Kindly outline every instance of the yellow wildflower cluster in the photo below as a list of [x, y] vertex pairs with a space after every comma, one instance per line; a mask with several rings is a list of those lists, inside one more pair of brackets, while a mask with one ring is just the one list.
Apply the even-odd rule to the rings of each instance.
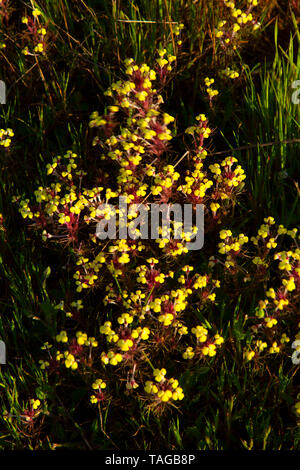
[[237, 8], [234, 1], [228, 0], [223, 0], [224, 5], [228, 8], [229, 12], [229, 16], [227, 20], [223, 20], [219, 22], [215, 31], [215, 37], [219, 39], [223, 47], [228, 46], [233, 44], [233, 48], [236, 48], [236, 40], [237, 33], [241, 30], [247, 25], [251, 25], [253, 30], [258, 29], [260, 25], [258, 21], [254, 17], [252, 13], [253, 8], [258, 5], [258, 0], [254, 0], [248, 1], [248, 6], [247, 10], [243, 12], [240, 8]]
[[205, 173], [202, 172], [201, 169], [195, 169], [192, 173], [188, 173], [188, 174], [185, 178], [186, 184], [182, 185], [178, 187], [178, 191], [180, 191], [184, 194], [190, 196], [191, 199], [192, 195], [196, 201], [203, 201], [206, 195], [206, 193], [213, 185], [213, 181], [208, 179]]
[[226, 67], [226, 69], [225, 69], [220, 73], [224, 76], [231, 79], [234, 79], [239, 77], [239, 73], [236, 71], [230, 69], [230, 67]]
[[244, 348], [243, 355], [244, 360], [250, 361], [256, 357], [258, 357], [264, 353], [271, 355], [277, 354], [284, 349], [285, 344], [291, 341], [284, 332], [281, 337], [279, 341], [274, 341], [268, 346], [267, 342], [262, 340], [257, 340], [253, 343], [252, 347], [248, 347]]
[[[107, 352], [101, 352], [102, 363], [117, 366], [122, 363], [122, 367], [145, 360], [144, 351], [150, 350], [153, 344], [164, 344], [164, 347], [168, 347], [167, 338], [171, 338], [178, 334], [180, 339], [189, 337], [189, 329], [183, 322], [178, 320], [184, 313], [188, 306], [188, 297], [198, 291], [201, 301], [215, 301], [214, 289], [220, 287], [220, 282], [212, 279], [210, 275], [193, 274], [194, 267], [187, 265], [182, 268], [183, 274], [179, 275], [178, 281], [184, 288], [173, 289], [159, 296], [154, 294], [155, 289], [161, 289], [167, 281], [173, 279], [174, 273], [170, 271], [165, 275], [157, 269], [159, 259], [152, 257], [147, 260], [148, 265], [141, 265], [136, 268], [138, 275], [138, 282], [142, 285], [142, 289], [129, 294], [126, 290], [122, 291], [122, 302], [111, 283], [107, 288], [108, 294], [105, 299], [105, 303], [119, 303], [122, 308], [126, 308], [126, 313], [122, 313], [117, 320], [118, 326], [113, 329], [111, 321], [106, 321], [100, 328], [100, 334], [106, 335], [106, 340], [109, 347]], [[190, 360], [196, 352], [198, 359], [215, 356], [218, 347], [223, 343], [224, 339], [218, 334], [212, 337], [208, 337], [208, 330], [204, 328], [202, 338], [198, 339], [199, 325], [190, 331], [197, 336], [197, 345], [195, 351], [193, 347], [186, 347], [183, 351], [183, 357]], [[127, 382], [126, 388], [132, 390], [138, 386], [135, 380]], [[153, 294], [146, 295], [147, 291]], [[158, 376], [160, 381], [162, 376]]]
[[242, 233], [235, 237], [232, 234], [231, 230], [222, 230], [219, 235], [221, 240], [224, 240], [218, 244], [219, 249], [219, 253], [226, 254], [226, 258], [225, 265], [226, 268], [234, 268], [236, 265], [236, 258], [239, 254], [244, 244], [248, 243], [248, 237]]
[[[166, 113], [162, 114], [159, 111], [159, 106], [162, 101], [162, 97], [158, 95], [152, 84], [157, 78], [157, 73], [146, 64], [139, 66], [134, 63], [133, 59], [128, 59], [125, 63], [128, 80], [113, 83], [107, 91], [106, 95], [113, 97], [116, 104], [108, 107], [108, 113], [100, 117], [96, 111], [91, 116], [90, 127], [96, 127], [103, 130], [107, 137], [105, 142], [107, 146], [107, 157], [120, 163], [121, 168], [118, 178], [118, 182], [123, 193], [131, 194], [140, 191], [134, 202], [140, 202], [148, 185], [144, 185], [142, 194], [140, 186], [140, 181], [136, 172], [145, 154], [161, 154], [166, 148], [168, 142], [172, 137], [168, 124], [174, 121], [174, 118]], [[126, 123], [128, 127], [121, 127], [119, 136], [110, 132], [115, 125], [116, 114], [122, 111], [127, 115]], [[149, 175], [151, 168], [145, 168]], [[132, 113], [132, 109], [137, 109], [136, 113]], [[139, 108], [143, 110], [140, 114]], [[97, 137], [94, 142], [98, 142]], [[161, 58], [158, 60], [167, 60]]]
[[98, 274], [100, 270], [103, 263], [105, 263], [105, 257], [100, 252], [93, 261], [89, 261], [89, 259], [79, 255], [77, 263], [78, 268], [73, 276], [75, 280], [77, 287], [77, 292], [81, 292], [84, 289], [90, 288], [94, 286], [96, 281], [98, 280]]
[[[212, 301], [210, 302], [215, 302], [216, 294], [214, 291], [215, 289], [220, 287], [220, 281], [218, 280], [212, 279], [211, 275], [206, 275], [208, 274], [203, 275], [197, 274], [193, 277], [193, 281], [192, 288], [198, 291], [198, 295], [200, 296], [201, 302]], [[187, 281], [186, 284], [190, 284]]]
[[214, 97], [218, 95], [219, 94], [218, 90], [211, 88], [211, 86], [214, 82], [214, 79], [212, 78], [206, 77], [204, 81], [205, 83], [206, 88], [206, 92], [208, 93], [210, 100]]
[[[80, 188], [80, 179], [86, 174], [81, 170], [77, 170], [77, 164], [75, 161], [77, 154], [69, 150], [63, 157], [59, 156], [54, 158], [51, 164], [46, 164], [47, 174], [55, 176], [61, 182], [53, 183], [48, 187], [39, 186], [34, 192], [36, 205], [31, 208], [29, 205], [29, 199], [25, 199], [20, 202], [19, 210], [23, 218], [29, 218], [39, 227], [43, 229], [43, 239], [54, 238], [62, 238], [62, 229], [55, 224], [55, 222], [63, 226], [66, 239], [72, 240], [76, 239], [78, 232], [79, 220], [82, 212], [89, 209], [90, 216], [85, 215], [87, 224], [92, 216], [96, 217], [96, 208], [101, 201], [100, 194], [103, 189], [102, 187], [96, 187], [91, 190]], [[48, 225], [55, 229], [55, 233], [50, 234], [44, 227]], [[109, 191], [106, 189], [106, 198]], [[74, 184], [78, 181], [79, 184]]]
[[105, 395], [104, 395], [103, 391], [107, 386], [106, 382], [101, 379], [96, 379], [94, 383], [92, 385], [92, 389], [96, 392], [90, 397], [90, 401], [92, 404], [96, 404], [105, 399]]
[[222, 171], [219, 164], [210, 165], [210, 169], [213, 174], [214, 172], [214, 178], [219, 185], [223, 185], [226, 189], [227, 186], [227, 191], [224, 191], [223, 198], [228, 198], [225, 195], [227, 194], [228, 190], [234, 187], [238, 187], [243, 181], [246, 177], [244, 171], [240, 165], [237, 165], [235, 169], [232, 169], [232, 165], [238, 161], [235, 157], [229, 156], [224, 159], [221, 163]]
[[[105, 174], [100, 180], [102, 186], [84, 188], [86, 173], [80, 170], [81, 158], [70, 150], [64, 155], [55, 157], [46, 167], [47, 174], [56, 180], [48, 187], [39, 186], [34, 193], [35, 203], [31, 205], [28, 199], [21, 201], [19, 209], [23, 217], [42, 230], [44, 240], [72, 242], [72, 255], [76, 255], [76, 264], [73, 275], [78, 293], [105, 285], [104, 306], [112, 306], [111, 315], [99, 325], [100, 336], [92, 337], [80, 329], [71, 334], [66, 326], [56, 337], [57, 342], [65, 346], [65, 350], [47, 351], [51, 356], [39, 364], [44, 368], [65, 368], [73, 370], [90, 367], [95, 359], [95, 349], [99, 347], [98, 357], [102, 366], [114, 366], [119, 373], [127, 372], [126, 386], [128, 393], [138, 387], [138, 381], [144, 382], [145, 367], [149, 366], [148, 358], [154, 350], [169, 352], [176, 350], [185, 359], [198, 359], [213, 358], [224, 341], [220, 334], [210, 334], [206, 325], [197, 325], [189, 311], [195, 308], [200, 311], [216, 302], [216, 292], [221, 283], [210, 272], [197, 272], [196, 265], [180, 264], [179, 257], [188, 253], [187, 244], [197, 232], [196, 225], [187, 230], [175, 218], [158, 229], [158, 238], [151, 240], [120, 237], [124, 208], [117, 206], [117, 199], [123, 196], [129, 207], [127, 224], [128, 230], [134, 220], [143, 201], [165, 204], [169, 211], [169, 201], [189, 202], [192, 206], [203, 203], [213, 225], [221, 220], [224, 208], [228, 209], [241, 189], [245, 174], [234, 157], [228, 157], [218, 164], [213, 164], [206, 170], [204, 166], [208, 153], [203, 144], [212, 134], [206, 114], [196, 115], [195, 124], [186, 130], [193, 143], [189, 152], [189, 169], [185, 172], [170, 163], [165, 154], [172, 136], [169, 126], [176, 120], [167, 113], [161, 111], [162, 98], [156, 91], [156, 82], [161, 85], [165, 79], [161, 71], [176, 61], [161, 50], [158, 60], [168, 60], [168, 64], [158, 63], [155, 70], [145, 64], [137, 65], [132, 59], [126, 60], [126, 79], [112, 84], [106, 94], [113, 99], [103, 116], [93, 112], [90, 122], [91, 132], [100, 132], [93, 142], [101, 148], [101, 157], [110, 166], [114, 163], [117, 169], [111, 188], [107, 186]], [[183, 399], [183, 393], [175, 379], [166, 380], [164, 369], [158, 369], [154, 381], [147, 381], [147, 391], [157, 403]], [[98, 222], [107, 224], [116, 220], [116, 237], [107, 241], [91, 233]], [[242, 234], [234, 238], [230, 232], [229, 238], [221, 238], [225, 245], [230, 244], [230, 250], [225, 249], [226, 255], [237, 254], [247, 238]], [[77, 301], [66, 309], [66, 322], [77, 320], [83, 305]], [[102, 398], [103, 381], [98, 383], [90, 402], [98, 403]], [[162, 271], [161, 266], [167, 259], [171, 267]], [[139, 235], [142, 227], [135, 226], [135, 234]], [[211, 89], [212, 79], [207, 79], [206, 86]], [[118, 317], [112, 317], [116, 307]], [[176, 275], [172, 264], [178, 266]]]
[[[128, 80], [117, 82], [110, 87], [107, 94], [115, 99], [115, 103], [109, 106], [107, 114], [101, 118], [96, 112], [91, 117], [90, 126], [97, 128], [107, 136], [102, 141], [105, 152], [102, 158], [116, 160], [119, 165], [119, 173], [116, 179], [117, 189], [98, 187], [87, 189], [81, 187], [81, 181], [85, 173], [78, 170], [77, 155], [70, 151], [63, 156], [55, 157], [52, 163], [47, 165], [47, 173], [61, 180], [47, 188], [39, 187], [35, 194], [38, 207], [31, 208], [28, 199], [21, 201], [19, 210], [24, 218], [28, 218], [36, 225], [43, 228], [43, 240], [64, 238], [75, 243], [78, 238], [78, 233], [83, 221], [87, 224], [113, 220], [119, 215], [120, 219], [123, 213], [109, 204], [110, 200], [121, 196], [126, 198], [127, 204], [139, 204], [151, 194], [157, 198], [157, 203], [166, 203], [176, 195], [182, 195], [190, 202], [195, 204], [204, 202], [208, 204], [213, 218], [219, 223], [222, 213], [222, 201], [233, 198], [240, 190], [240, 184], [245, 177], [240, 165], [234, 170], [230, 168], [236, 160], [231, 157], [221, 162], [222, 172], [209, 179], [203, 167], [203, 161], [208, 153], [203, 147], [204, 140], [210, 136], [211, 132], [207, 118], [204, 114], [196, 116], [197, 125], [188, 128], [187, 133], [193, 135], [196, 148], [192, 158], [194, 170], [187, 170], [185, 180], [187, 184], [179, 184], [180, 175], [171, 164], [161, 166], [160, 162], [154, 163], [162, 153], [171, 137], [168, 125], [175, 120], [172, 116], [159, 110], [162, 100], [151, 84], [156, 78], [156, 72], [145, 64], [138, 66], [131, 58], [126, 61]], [[108, 253], [99, 252], [94, 261], [80, 255], [77, 263], [78, 267], [74, 275], [78, 292], [95, 286], [99, 278], [98, 274], [106, 263], [111, 274], [120, 278], [133, 258], [145, 249], [145, 244], [136, 240], [126, 240], [122, 239], [109, 243]], [[186, 245], [197, 234], [197, 227], [193, 226], [189, 232], [185, 232], [172, 221], [170, 229], [159, 227], [157, 245], [168, 256], [177, 257], [188, 252]], [[121, 110], [127, 126], [121, 125], [116, 132], [116, 113], [121, 120]], [[137, 209], [129, 213], [127, 228], [134, 222], [134, 218], [138, 213]], [[141, 234], [141, 230], [134, 226], [133, 230], [137, 239]], [[131, 104], [130, 109], [121, 105], [124, 98]], [[136, 96], [137, 91], [147, 93], [143, 101], [140, 96]], [[164, 277], [161, 273], [156, 282], [163, 283]], [[97, 239], [93, 235], [92, 240], [97, 244]], [[51, 234], [46, 228], [51, 225]], [[57, 228], [57, 222], [61, 227]]]
[[202, 358], [206, 356], [211, 357], [216, 356], [216, 350], [217, 346], [219, 346], [224, 343], [224, 338], [218, 334], [215, 334], [214, 337], [208, 338], [208, 330], [206, 326], [202, 325], [198, 325], [190, 330], [195, 335], [196, 339], [196, 348], [188, 347], [183, 354], [183, 359], [191, 359], [194, 357], [198, 357]]
[[[154, 178], [154, 184], [151, 188], [152, 195], [160, 195], [164, 202], [168, 201], [169, 197], [172, 193], [171, 189], [179, 178], [180, 174], [176, 172], [173, 165], [168, 165], [164, 167], [162, 172], [156, 174]], [[148, 172], [149, 175], [149, 169]]]
[[178, 187], [178, 191], [182, 192], [186, 197], [188, 201], [194, 204], [202, 204], [209, 206], [214, 220], [219, 221], [222, 216], [222, 208], [228, 207], [228, 203], [230, 200], [234, 201], [235, 197], [243, 189], [243, 181], [246, 177], [242, 168], [238, 164], [234, 170], [233, 165], [238, 161], [233, 157], [228, 157], [221, 162], [221, 165], [217, 163], [209, 165], [209, 169], [213, 175], [213, 179], [209, 178], [203, 162], [207, 156], [207, 152], [203, 147], [204, 139], [209, 137], [211, 131], [208, 125], [208, 121], [204, 113], [196, 117], [199, 122], [198, 126], [189, 127], [186, 132], [192, 135], [194, 139], [197, 139], [195, 152], [192, 156], [193, 159], [194, 171], [189, 170], [186, 172], [185, 183]]
[[137, 282], [146, 285], [151, 289], [156, 286], [163, 284], [168, 276], [160, 271], [160, 269], [156, 269], [154, 266], [160, 262], [155, 258], [150, 258], [146, 261], [151, 264], [149, 265], [151, 266], [141, 265], [136, 268], [136, 273], [138, 273]]
[[133, 321], [134, 317], [125, 312], [117, 319], [119, 326], [116, 330], [111, 329], [112, 323], [109, 321], [105, 322], [100, 328], [100, 334], [104, 334], [108, 343], [115, 347], [115, 351], [111, 348], [108, 353], [102, 352], [101, 359], [104, 364], [116, 365], [123, 360], [130, 360], [141, 351], [141, 341], [148, 341], [150, 334], [149, 328], [145, 327], [130, 328], [129, 326]]
[[152, 302], [149, 303], [149, 306], [153, 313], [159, 313], [158, 320], [161, 323], [165, 326], [171, 325], [180, 314], [186, 309], [187, 305], [187, 301], [188, 293], [182, 289], [179, 289], [171, 291], [170, 295], [166, 294], [160, 297], [154, 298]]
[[167, 55], [167, 51], [166, 49], [162, 49], [158, 51], [159, 57], [156, 61], [160, 68], [162, 68], [166, 66], [167, 70], [170, 71], [172, 70], [172, 65], [171, 65], [175, 60], [176, 62], [176, 56], [172, 55]]
[[181, 32], [184, 28], [184, 24], [182, 23], [178, 24], [177, 23], [174, 29], [174, 34], [176, 38], [176, 42], [178, 46], [181, 46], [182, 42], [182, 40], [180, 38], [180, 34]]
[[81, 333], [83, 332], [79, 331], [77, 333], [76, 331], [76, 336], [77, 344], [81, 346], [83, 345], [86, 346], [92, 347], [96, 347], [98, 346], [98, 342], [95, 339], [95, 337], [88, 337], [86, 333]]
[[64, 356], [65, 360], [65, 364], [66, 368], [72, 368], [70, 369], [75, 370], [78, 368], [78, 364], [74, 355], [71, 353], [67, 351], [65, 351]]
[[38, 8], [34, 8], [32, 12], [32, 16], [26, 16], [22, 17], [22, 23], [27, 26], [28, 30], [27, 33], [31, 40], [33, 44], [33, 51], [32, 53], [27, 45], [21, 52], [25, 55], [34, 55], [42, 53], [45, 53], [46, 45], [46, 38], [47, 32], [46, 28], [42, 25], [40, 21], [40, 17], [42, 13]]
[[115, 353], [114, 351], [110, 350], [109, 350], [107, 354], [104, 352], [101, 353], [101, 360], [104, 365], [110, 364], [115, 366], [119, 364], [123, 360], [123, 356], [119, 353]]
[[[58, 363], [62, 360], [64, 360], [65, 367], [74, 370], [78, 369], [78, 361], [79, 363], [84, 352], [83, 346], [88, 348], [88, 353], [91, 358], [92, 352], [92, 348], [98, 347], [98, 341], [96, 341], [95, 337], [90, 337], [85, 333], [81, 331], [77, 331], [75, 337], [70, 341], [66, 330], [62, 330], [56, 337], [56, 342], [65, 344], [68, 348], [63, 352], [57, 350], [54, 358], [51, 352], [52, 345], [45, 343], [42, 348], [47, 350], [49, 354], [51, 361]], [[42, 369], [48, 368], [50, 366], [50, 362], [41, 360], [39, 362]]]
[[9, 129], [0, 129], [0, 146], [7, 148], [11, 145], [11, 137], [15, 136], [14, 135], [14, 133], [12, 129], [8, 128]]
[[[276, 253], [273, 258], [279, 261], [278, 269], [281, 277], [281, 284], [276, 292], [272, 286], [266, 292], [266, 299], [260, 301], [256, 314], [259, 318], [263, 318], [267, 328], [271, 328], [278, 324], [278, 318], [282, 316], [285, 311], [289, 313], [292, 303], [292, 294], [299, 289], [300, 281], [300, 251], [298, 247], [294, 250], [284, 251]], [[261, 235], [264, 236], [268, 228], [266, 225]], [[294, 235], [295, 231], [289, 231]]]
[[[269, 216], [264, 219], [264, 223], [260, 226], [257, 236], [251, 238], [259, 256], [255, 253], [252, 257], [247, 256], [258, 269], [254, 274], [254, 280], [256, 276], [260, 279], [268, 274], [266, 268], [271, 267], [272, 260], [279, 261], [277, 275], [281, 282], [276, 289], [273, 287], [268, 287], [265, 292], [265, 298], [259, 301], [256, 311], [256, 316], [259, 320], [259, 324], [253, 328], [257, 331], [264, 325], [266, 334], [268, 330], [272, 330], [273, 341], [268, 348], [268, 354], [274, 354], [280, 352], [283, 348], [285, 343], [290, 341], [286, 333], [278, 334], [283, 326], [280, 321], [282, 317], [286, 317], [296, 311], [297, 292], [299, 291], [300, 281], [300, 252], [296, 242], [297, 229], [287, 230], [282, 224], [277, 228], [273, 217]], [[222, 254], [229, 254], [231, 258], [226, 260], [225, 267], [235, 267], [237, 253], [242, 258], [244, 254], [240, 251], [242, 245], [249, 240], [243, 233], [234, 239], [230, 230], [222, 230], [219, 237], [223, 240], [219, 245], [219, 252]], [[276, 248], [278, 243], [278, 237], [282, 235], [286, 235], [290, 237], [295, 245], [294, 249], [286, 251], [280, 251], [274, 254], [271, 259], [269, 254], [271, 249]], [[246, 348], [244, 356], [247, 360], [251, 360], [255, 355], [260, 355], [265, 348], [267, 348], [267, 343], [263, 342], [253, 346], [250, 350]], [[248, 274], [244, 280], [248, 282], [252, 279]]]
[[182, 389], [179, 385], [178, 380], [173, 378], [169, 379], [165, 377], [166, 373], [166, 369], [156, 369], [153, 371], [154, 381], [146, 381], [144, 389], [146, 393], [151, 395], [152, 400], [153, 400], [155, 405], [172, 401], [182, 400], [184, 398], [184, 394]]
[[[250, 348], [245, 348], [244, 353], [244, 359], [250, 360], [261, 355], [264, 350], [268, 354], [276, 354], [281, 352], [290, 341], [289, 335], [281, 330], [287, 327], [281, 318], [292, 320], [297, 312], [297, 302], [300, 283], [300, 252], [296, 240], [297, 232], [296, 228], [289, 230], [282, 225], [276, 227], [274, 218], [270, 216], [264, 219], [264, 223], [260, 226], [257, 236], [250, 238], [261, 255], [252, 257], [252, 261], [258, 268], [257, 275], [261, 276], [266, 274], [266, 267], [273, 267], [274, 261], [278, 261], [277, 274], [279, 281], [276, 288], [269, 286], [265, 291], [265, 298], [260, 300], [256, 309], [256, 316], [259, 320], [259, 324], [253, 327], [255, 331], [259, 331], [266, 334], [266, 339], [272, 337], [272, 341], [268, 346], [266, 341], [257, 340], [255, 345]], [[278, 242], [278, 237], [283, 235], [289, 236], [294, 244], [294, 248], [287, 251], [279, 251], [270, 257], [269, 253], [271, 249], [277, 247]], [[263, 326], [266, 330], [261, 330]]]
[[257, 237], [251, 237], [251, 241], [257, 246], [258, 245], [260, 241], [264, 241], [268, 237], [268, 241], [267, 248], [275, 248], [277, 245], [276, 241], [277, 236], [272, 237], [271, 234], [271, 226], [275, 224], [275, 221], [273, 217], [268, 217], [264, 219], [265, 224], [262, 224], [258, 230], [258, 234]]

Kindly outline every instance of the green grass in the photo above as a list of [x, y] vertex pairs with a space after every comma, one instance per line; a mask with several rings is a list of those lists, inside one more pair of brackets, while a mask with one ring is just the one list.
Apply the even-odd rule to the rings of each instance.
[[[300, 69], [300, 63], [298, 54], [299, 42], [291, 36], [287, 51], [283, 50], [277, 42], [277, 27], [275, 33], [275, 48], [276, 54], [271, 68], [265, 63], [259, 71], [252, 72], [248, 69], [244, 70], [247, 77], [244, 99], [241, 104], [239, 114], [236, 120], [240, 131], [236, 137], [236, 146], [251, 144], [256, 144], [258, 147], [241, 152], [240, 157], [241, 161], [245, 162], [253, 196], [253, 211], [257, 214], [266, 214], [268, 210], [285, 223], [289, 225], [297, 222], [297, 206], [299, 194], [296, 183], [300, 168], [297, 156], [300, 142], [295, 142], [299, 137], [299, 107], [292, 102], [292, 83], [299, 77]], [[267, 144], [272, 144], [264, 147], [260, 145]], [[276, 192], [272, 189], [276, 187]]]
[[[8, 26], [2, 21], [2, 35], [8, 47], [1, 50], [2, 76], [8, 87], [7, 105], [0, 107], [1, 128], [11, 127], [15, 133], [13, 145], [9, 150], [0, 149], [0, 212], [4, 217], [4, 230], [0, 231], [0, 337], [7, 345], [7, 365], [0, 365], [0, 449], [133, 449], [198, 449], [202, 450], [241, 449], [300, 449], [299, 425], [293, 411], [299, 388], [296, 384], [297, 367], [292, 367], [289, 355], [276, 356], [260, 364], [243, 362], [243, 345], [250, 341], [251, 333], [246, 325], [245, 314], [253, 311], [265, 286], [259, 286], [251, 299], [239, 294], [230, 299], [221, 296], [217, 310], [212, 310], [206, 319], [223, 332], [227, 344], [222, 353], [207, 364], [181, 373], [180, 382], [186, 395], [181, 407], [159, 417], [145, 411], [142, 401], [131, 401], [126, 409], [121, 407], [123, 388], [117, 383], [117, 399], [111, 399], [105, 411], [89, 406], [90, 377], [76, 378], [68, 371], [55, 382], [40, 369], [41, 347], [45, 341], [52, 341], [62, 324], [62, 313], [55, 307], [62, 299], [71, 298], [74, 288], [68, 252], [55, 246], [45, 249], [38, 235], [24, 224], [12, 199], [14, 195], [29, 197], [37, 186], [46, 183], [46, 164], [70, 148], [80, 155], [85, 169], [92, 177], [97, 170], [88, 125], [90, 112], [108, 105], [103, 92], [112, 82], [122, 77], [122, 60], [132, 56], [139, 62], [152, 61], [158, 47], [166, 45], [173, 50], [174, 36], [169, 21], [184, 23], [183, 42], [176, 71], [168, 89], [165, 110], [177, 116], [179, 135], [199, 111], [207, 110], [212, 123], [220, 128], [212, 152], [249, 145], [248, 149], [233, 152], [247, 173], [246, 191], [238, 206], [237, 227], [252, 233], [268, 214], [289, 227], [299, 224], [299, 141], [264, 147], [260, 144], [299, 139], [299, 106], [291, 102], [291, 83], [300, 77], [299, 35], [292, 34], [287, 48], [281, 42], [273, 23], [260, 34], [267, 36], [272, 44], [272, 60], [265, 58], [263, 50], [257, 64], [248, 65], [243, 58], [252, 42], [246, 41], [243, 53], [232, 58], [218, 54], [210, 42], [210, 35], [225, 11], [219, 2], [171, 0], [145, 1], [95, 1], [44, 0], [33, 3], [40, 8], [53, 40], [47, 56], [30, 57], [22, 55], [23, 42], [21, 18], [25, 8], [17, 7]], [[220, 101], [215, 109], [210, 109], [203, 97], [203, 77], [218, 76], [218, 71], [233, 60], [244, 70], [237, 88], [228, 89], [222, 85]], [[45, 400], [44, 413], [33, 428], [25, 425], [21, 415], [30, 398]], [[87, 300], [87, 326], [96, 333], [99, 321], [99, 300], [96, 294]], [[266, 17], [270, 1], [261, 11], [261, 22]], [[23, 2], [30, 11], [32, 2]], [[296, 18], [290, 16], [291, 25]]]

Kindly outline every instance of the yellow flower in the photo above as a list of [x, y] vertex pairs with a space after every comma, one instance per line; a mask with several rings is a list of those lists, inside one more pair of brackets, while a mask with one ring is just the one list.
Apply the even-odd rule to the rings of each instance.
[[42, 28], [37, 31], [43, 36], [47, 35], [46, 34], [46, 29], [44, 28]]
[[280, 351], [280, 347], [278, 346], [277, 342], [273, 342], [272, 346], [270, 347], [269, 352], [272, 354], [278, 353]]
[[68, 337], [66, 331], [65, 332], [64, 330], [60, 332], [56, 337], [56, 341], [59, 342], [65, 343], [68, 342]]
[[247, 351], [244, 356], [248, 361], [251, 361], [255, 355], [255, 352], [253, 351]]
[[269, 328], [271, 328], [277, 324], [277, 320], [273, 318], [267, 317], [266, 319], [265, 317], [266, 326]]
[[92, 388], [95, 390], [104, 389], [106, 388], [106, 383], [101, 379], [96, 379], [96, 381], [92, 384]]
[[41, 11], [37, 8], [35, 8], [32, 12], [32, 14], [35, 18], [41, 15]]
[[79, 331], [76, 333], [77, 341], [78, 345], [84, 345], [87, 340], [87, 334], [85, 333], [81, 333], [83, 332]]
[[32, 408], [35, 410], [39, 407], [41, 403], [39, 399], [33, 399], [31, 400]]
[[155, 381], [160, 382], [165, 380], [166, 370], [167, 369], [162, 368], [161, 370], [157, 369], [156, 368], [153, 372], [153, 376], [155, 377]]
[[78, 367], [78, 363], [76, 361], [75, 357], [70, 353], [66, 352], [65, 355], [65, 364], [66, 368], [71, 368], [72, 370], [76, 370]]
[[37, 44], [39, 45], [35, 46], [34, 51], [37, 52], [43, 52], [44, 48], [44, 47], [43, 43], [39, 43]]
[[282, 282], [285, 287], [287, 291], [292, 291], [296, 289], [295, 283], [294, 281], [294, 277], [290, 277], [288, 280], [284, 279], [283, 280]]
[[188, 347], [184, 353], [183, 354], [183, 358], [186, 359], [191, 359], [193, 358], [195, 354], [192, 347]]

